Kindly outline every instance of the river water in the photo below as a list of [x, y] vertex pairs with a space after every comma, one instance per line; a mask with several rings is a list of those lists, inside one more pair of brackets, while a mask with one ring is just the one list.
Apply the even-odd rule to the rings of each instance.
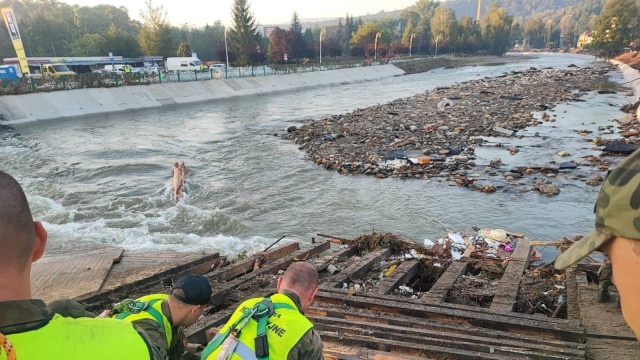
[[[0, 138], [0, 168], [15, 176], [25, 188], [35, 217], [43, 221], [50, 234], [49, 250], [58, 252], [86, 242], [120, 245], [129, 250], [213, 250], [232, 255], [244, 250], [262, 248], [286, 233], [287, 240], [300, 239], [307, 241], [318, 232], [348, 237], [373, 230], [394, 232], [421, 241], [426, 238], [434, 239], [448, 230], [462, 230], [468, 227], [498, 227], [524, 233], [533, 239], [548, 240], [586, 233], [593, 225], [593, 205], [599, 188], [574, 181], [558, 181], [563, 191], [556, 197], [542, 196], [535, 192], [510, 191], [494, 194], [484, 194], [438, 182], [346, 176], [325, 170], [309, 161], [297, 146], [272, 136], [293, 125], [300, 125], [317, 118], [383, 103], [453, 83], [530, 67], [566, 67], [570, 64], [595, 65], [592, 57], [564, 55], [543, 55], [535, 59], [499, 66], [441, 69], [422, 74], [389, 78], [375, 81], [176, 107], [169, 110], [132, 112], [126, 114], [18, 125], [21, 138]], [[578, 128], [596, 129], [624, 115], [617, 108], [630, 100], [622, 94], [598, 95], [594, 93], [584, 97], [588, 102], [562, 105], [555, 110], [559, 120], [534, 129], [550, 136], [544, 148], [528, 147], [525, 139], [521, 153], [512, 157], [503, 149], [478, 150], [480, 159], [500, 156], [509, 165], [543, 163], [556, 159], [557, 150], [569, 150], [575, 157], [598, 153], [570, 130]], [[184, 160], [189, 171], [187, 199], [176, 204], [170, 197], [173, 161]], [[622, 82], [621, 74], [613, 72], [613, 79]]]

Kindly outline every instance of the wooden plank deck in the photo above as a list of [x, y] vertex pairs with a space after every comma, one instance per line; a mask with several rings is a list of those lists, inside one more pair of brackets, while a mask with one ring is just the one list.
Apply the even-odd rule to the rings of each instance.
[[48, 302], [59, 299], [72, 298], [100, 290], [115, 260], [121, 258], [124, 250], [118, 247], [101, 246], [88, 250], [78, 252], [49, 256], [43, 258], [33, 264], [31, 274], [31, 280], [32, 296]]

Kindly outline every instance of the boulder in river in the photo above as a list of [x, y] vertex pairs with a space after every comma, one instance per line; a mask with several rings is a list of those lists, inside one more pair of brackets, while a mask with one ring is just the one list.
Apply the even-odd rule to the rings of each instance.
[[607, 143], [603, 149], [603, 151], [612, 153], [617, 154], [630, 154], [634, 152], [634, 151], [638, 149], [637, 145], [630, 144], [620, 141], [613, 141], [608, 143]]
[[558, 186], [551, 184], [543, 184], [538, 187], [538, 191], [541, 193], [549, 195], [557, 195], [561, 192]]

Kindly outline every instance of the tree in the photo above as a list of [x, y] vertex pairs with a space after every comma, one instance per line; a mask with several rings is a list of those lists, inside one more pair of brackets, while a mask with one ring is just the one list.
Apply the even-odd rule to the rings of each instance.
[[168, 57], [174, 54], [175, 48], [174, 41], [171, 35], [171, 27], [166, 19], [167, 13], [164, 11], [162, 6], [154, 7], [152, 0], [147, 0], [146, 4], [147, 8], [146, 12], [141, 11], [140, 14], [144, 22], [142, 26], [138, 37], [141, 49], [147, 55], [160, 55], [164, 57]]
[[268, 52], [268, 56], [271, 63], [278, 64], [284, 63], [284, 54], [288, 54], [291, 53], [290, 41], [290, 32], [277, 27], [271, 32]]
[[192, 50], [190, 46], [187, 42], [182, 42], [179, 46], [177, 52], [177, 56], [180, 57], [191, 57], [192, 53]]
[[255, 19], [249, 8], [248, 0], [234, 0], [233, 10], [232, 8], [233, 28], [230, 35], [232, 47], [238, 58], [236, 63], [240, 66], [245, 66], [254, 64], [257, 57], [255, 53], [259, 53], [263, 50], [257, 50], [261, 42], [261, 37], [258, 31]]
[[290, 59], [298, 59], [306, 56], [307, 45], [304, 43], [302, 27], [297, 12], [293, 12], [292, 18], [290, 27], [289, 32], [291, 44], [291, 50]]
[[369, 21], [362, 26], [353, 34], [350, 45], [352, 49], [356, 49], [356, 53], [360, 53], [361, 51], [368, 56], [374, 56], [376, 34], [380, 33], [380, 37], [378, 39], [378, 45], [377, 49], [379, 54], [383, 53], [386, 48], [385, 44], [390, 44], [392, 37], [389, 31], [383, 27], [381, 23], [373, 21]]
[[510, 45], [510, 32], [513, 19], [511, 16], [506, 13], [505, 9], [500, 7], [494, 2], [482, 18], [482, 34], [486, 42], [490, 54], [500, 56], [504, 54]]
[[458, 42], [461, 51], [469, 53], [475, 53], [482, 45], [482, 37], [481, 30], [478, 23], [469, 16], [465, 16], [460, 19], [459, 26], [459, 32], [460, 38]]
[[439, 52], [444, 52], [453, 50], [457, 46], [458, 32], [457, 22], [454, 11], [442, 5], [435, 8], [435, 13], [430, 23], [433, 43], [438, 45]]
[[[303, 40], [303, 44], [304, 48], [303, 50], [302, 57], [309, 58], [315, 58], [316, 54], [316, 50], [314, 48], [315, 38], [312, 30], [308, 28], [307, 28], [304, 33], [302, 38]], [[318, 32], [318, 40], [319, 38], [319, 30]]]
[[607, 58], [615, 56], [623, 51], [625, 47], [629, 46], [630, 42], [638, 37], [638, 9], [633, 0], [608, 0], [605, 5], [601, 14], [597, 21], [594, 33], [594, 37], [593, 46], [600, 56]]
[[104, 37], [105, 39], [105, 52], [108, 52], [125, 57], [137, 57], [141, 55], [141, 49], [138, 40], [134, 34], [128, 33], [119, 29], [116, 25], [112, 24], [107, 31]]
[[85, 57], [86, 56], [95, 56], [98, 54], [105, 54], [106, 52], [105, 48], [106, 42], [105, 38], [98, 34], [86, 34], [80, 38], [79, 38], [70, 44], [70, 49], [73, 56]]

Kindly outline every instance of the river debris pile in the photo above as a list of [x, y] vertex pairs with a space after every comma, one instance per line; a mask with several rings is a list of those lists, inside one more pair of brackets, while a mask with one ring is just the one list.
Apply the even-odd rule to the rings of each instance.
[[473, 262], [467, 268], [466, 273], [457, 278], [447, 298], [447, 302], [456, 304], [474, 306], [488, 308], [491, 304], [495, 295], [496, 288], [500, 281], [504, 273], [504, 266], [499, 263]]
[[566, 282], [566, 275], [564, 271], [558, 271], [553, 269], [553, 263], [547, 263], [533, 268], [526, 271], [522, 277], [515, 308], [517, 312], [529, 314], [540, 314], [554, 318], [566, 318], [567, 314], [566, 301], [567, 301]]
[[[500, 158], [487, 164], [476, 164], [475, 149], [489, 142], [482, 137], [520, 137], [519, 130], [556, 120], [547, 113], [552, 112], [555, 105], [562, 102], [583, 101], [580, 97], [588, 92], [586, 88], [588, 84], [606, 80], [609, 67], [587, 68], [542, 71], [534, 68], [523, 71], [514, 71], [503, 76], [473, 80], [410, 97], [396, 100], [389, 103], [315, 121], [300, 128], [291, 126], [283, 137], [300, 145], [299, 149], [307, 152], [310, 160], [326, 168], [344, 174], [362, 174], [380, 178], [395, 177], [416, 179], [439, 178], [453, 184], [484, 192], [496, 192], [495, 186], [482, 181], [481, 172], [494, 172], [516, 180], [530, 175], [545, 178], [534, 189], [553, 196], [559, 192], [556, 186], [548, 183], [546, 174], [561, 171], [561, 166], [529, 164], [515, 169], [503, 168]], [[518, 152], [518, 148], [508, 149], [511, 154]], [[535, 112], [543, 112], [541, 118]]]
[[[473, 228], [473, 230], [468, 229], [462, 232], [449, 232], [436, 241], [425, 239], [424, 243], [429, 249], [429, 253], [456, 260], [464, 258], [479, 259], [497, 262], [503, 262], [507, 261], [514, 250], [518, 240], [525, 238], [525, 235], [501, 229], [487, 229]], [[536, 261], [540, 260], [542, 256], [535, 251], [531, 260]]]
[[380, 248], [391, 248], [394, 253], [407, 253], [412, 251], [420, 253], [428, 253], [428, 249], [425, 247], [413, 241], [391, 233], [379, 233], [371, 231], [373, 232], [361, 235], [355, 238], [350, 242], [359, 249], [360, 253], [370, 252]]

